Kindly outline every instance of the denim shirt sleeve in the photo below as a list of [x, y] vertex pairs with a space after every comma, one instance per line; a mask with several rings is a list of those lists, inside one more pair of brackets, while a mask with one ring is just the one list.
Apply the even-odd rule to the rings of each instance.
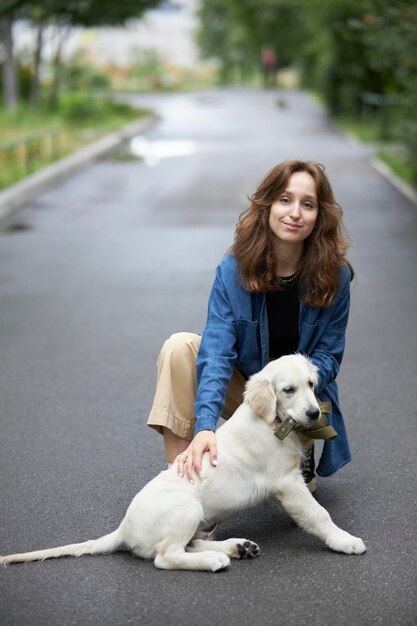
[[235, 321], [227, 290], [222, 279], [221, 266], [216, 269], [216, 277], [211, 292], [208, 305], [208, 317], [197, 358], [197, 383], [198, 387], [195, 405], [195, 412], [196, 418], [195, 433], [206, 429], [215, 430], [217, 421], [223, 410], [229, 381], [230, 381], [237, 358]]
[[350, 301], [350, 269], [345, 265], [341, 274], [341, 280], [338, 294], [335, 302], [326, 311], [325, 320], [319, 321], [323, 326], [320, 331], [320, 337], [315, 345], [313, 350], [309, 356], [312, 361], [319, 369], [319, 380], [316, 388], [316, 392], [320, 397], [320, 392], [324, 390], [329, 384], [335, 380], [340, 368], [343, 356], [345, 345], [345, 336], [349, 313]]

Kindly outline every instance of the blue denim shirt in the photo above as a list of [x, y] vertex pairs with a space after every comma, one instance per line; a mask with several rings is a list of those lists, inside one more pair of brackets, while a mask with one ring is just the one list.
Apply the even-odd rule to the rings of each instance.
[[[269, 362], [269, 343], [267, 311], [264, 293], [250, 293], [242, 287], [236, 260], [232, 254], [224, 257], [216, 269], [216, 275], [209, 299], [207, 321], [197, 359], [197, 378], [198, 388], [195, 406], [196, 422], [195, 433], [205, 429], [215, 430], [217, 421], [224, 408], [227, 387], [236, 366], [246, 378], [262, 369]], [[314, 307], [300, 303], [298, 351], [311, 359], [319, 369], [319, 380], [316, 389], [317, 396], [323, 401], [332, 402], [332, 412], [328, 419], [338, 433], [338, 437], [325, 443], [317, 471], [320, 476], [329, 476], [352, 459], [342, 415], [339, 408], [338, 391], [336, 382], [345, 346], [345, 332], [349, 314], [350, 294], [350, 272], [347, 266], [342, 267], [338, 295], [330, 307]]]

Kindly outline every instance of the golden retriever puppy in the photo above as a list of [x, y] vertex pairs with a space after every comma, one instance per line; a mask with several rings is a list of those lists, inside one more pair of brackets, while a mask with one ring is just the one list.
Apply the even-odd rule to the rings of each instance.
[[275, 428], [290, 418], [296, 425], [308, 428], [318, 419], [320, 413], [314, 390], [317, 379], [317, 368], [301, 354], [285, 356], [271, 362], [247, 382], [244, 401], [234, 414], [217, 432], [218, 467], [211, 466], [208, 453], [204, 454], [202, 471], [192, 484], [185, 478], [179, 478], [176, 466], [162, 472], [151, 481], [134, 497], [119, 527], [113, 532], [98, 539], [51, 549], [0, 557], [0, 564], [39, 560], [63, 556], [79, 556], [85, 554], [111, 553], [121, 550], [127, 550], [142, 558], [153, 559], [157, 568], [218, 571], [230, 566], [230, 558], [251, 558], [258, 555], [259, 547], [251, 541], [243, 538], [233, 538], [222, 541], [193, 539], [201, 523], [214, 523], [223, 520], [236, 512], [260, 503], [271, 497], [276, 498], [301, 528], [322, 540], [330, 549], [348, 554], [362, 554], [366, 549], [363, 541], [336, 526], [328, 513], [312, 496], [305, 484], [300, 471], [302, 448], [301, 438], [295, 429], [282, 440], [274, 436]]

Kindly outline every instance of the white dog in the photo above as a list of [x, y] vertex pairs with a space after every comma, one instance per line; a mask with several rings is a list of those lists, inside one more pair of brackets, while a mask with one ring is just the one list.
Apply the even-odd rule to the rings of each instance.
[[303, 480], [300, 470], [302, 447], [299, 434], [294, 430], [282, 441], [274, 435], [274, 427], [289, 418], [301, 426], [310, 427], [319, 416], [319, 407], [313, 391], [317, 376], [317, 368], [302, 355], [289, 355], [269, 363], [262, 371], [251, 377], [246, 386], [244, 401], [234, 414], [217, 432], [218, 464], [216, 468], [211, 465], [208, 453], [204, 454], [202, 474], [192, 484], [185, 478], [178, 477], [176, 466], [159, 474], [135, 496], [117, 530], [99, 539], [52, 549], [0, 557], [0, 564], [39, 560], [62, 556], [105, 553], [127, 550], [142, 558], [153, 559], [157, 568], [219, 571], [230, 565], [230, 558], [252, 558], [260, 552], [256, 543], [241, 538], [218, 541], [196, 539], [196, 531], [202, 522], [214, 523], [223, 520], [234, 513], [261, 502], [272, 496], [277, 499], [300, 527], [321, 539], [330, 549], [348, 554], [362, 554], [366, 549], [363, 541], [342, 530], [333, 523], [328, 513], [311, 495]]

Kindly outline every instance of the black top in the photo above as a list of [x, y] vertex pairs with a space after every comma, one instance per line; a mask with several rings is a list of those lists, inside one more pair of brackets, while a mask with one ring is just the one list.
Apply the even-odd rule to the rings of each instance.
[[297, 351], [299, 340], [299, 306], [298, 281], [296, 277], [292, 282], [283, 283], [281, 290], [266, 294], [266, 301], [269, 331], [269, 356], [270, 360], [279, 358], [281, 356], [293, 353]]

